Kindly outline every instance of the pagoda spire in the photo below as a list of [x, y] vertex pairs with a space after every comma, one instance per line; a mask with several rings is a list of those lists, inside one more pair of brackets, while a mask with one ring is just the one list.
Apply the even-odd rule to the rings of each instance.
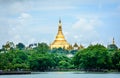
[[56, 39], [60, 40], [58, 39], [62, 40], [60, 39], [65, 40], [62, 30], [62, 26], [61, 19], [59, 19], [58, 30], [58, 32], [56, 38]]
[[113, 39], [112, 44], [115, 44], [115, 41], [113, 36]]
[[61, 18], [59, 18], [59, 23], [61, 23]]
[[62, 31], [62, 26], [61, 19], [59, 19], [59, 26], [58, 24], [59, 28], [58, 26], [58, 31]]
[[51, 45], [50, 46], [51, 49], [55, 48], [59, 48], [59, 47], [63, 48], [68, 49], [70, 45], [66, 40], [62, 31], [62, 26], [61, 19], [59, 19], [58, 28], [58, 32], [55, 39]]

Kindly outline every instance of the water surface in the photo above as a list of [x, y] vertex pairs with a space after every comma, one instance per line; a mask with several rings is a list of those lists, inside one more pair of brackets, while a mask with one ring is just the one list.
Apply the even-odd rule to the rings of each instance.
[[35, 72], [31, 74], [19, 75], [0, 75], [0, 78], [120, 78], [120, 73], [92, 73], [78, 72]]

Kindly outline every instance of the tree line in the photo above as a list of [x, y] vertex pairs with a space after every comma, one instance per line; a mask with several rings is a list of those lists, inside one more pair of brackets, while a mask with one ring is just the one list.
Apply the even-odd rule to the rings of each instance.
[[81, 69], [88, 71], [103, 71], [107, 70], [108, 71], [113, 70], [120, 71], [120, 50], [113, 49], [113, 50], [108, 49], [102, 45], [98, 44], [94, 45], [91, 45], [86, 48], [86, 49], [78, 51], [74, 57], [73, 60], [74, 58], [74, 66], [75, 64], [76, 68]]
[[[87, 48], [78, 50], [78, 51], [71, 50], [67, 50], [60, 48], [56, 48], [51, 50], [47, 44], [45, 43], [37, 43], [39, 44], [35, 47], [31, 48], [27, 48], [22, 44], [17, 44], [15, 48], [10, 48], [9, 50], [4, 47], [0, 50], [0, 70], [11, 71], [21, 70], [40, 71], [50, 71], [54, 70], [71, 69], [77, 70], [92, 71], [101, 71], [105, 70], [110, 71], [114, 70], [116, 71], [120, 71], [120, 50], [118, 49], [114, 49], [110, 50], [102, 45], [98, 44], [94, 45], [89, 45]], [[66, 55], [71, 54], [73, 55], [73, 57], [69, 57]]]
[[[37, 43], [39, 44], [35, 47], [31, 48], [26, 48], [24, 44], [22, 43], [18, 43], [16, 46], [16, 48], [12, 48], [6, 49], [9, 47], [8, 44], [6, 48], [6, 45], [4, 46], [3, 47], [0, 51], [0, 70], [11, 71], [25, 70], [38, 71], [48, 71], [56, 69], [65, 69], [72, 68], [73, 66], [71, 62], [71, 58], [69, 58], [65, 55], [69, 53], [69, 51], [61, 48], [56, 48], [52, 50], [50, 50], [49, 46], [45, 43]], [[74, 53], [72, 50], [71, 53]], [[32, 46], [31, 44], [30, 46]]]

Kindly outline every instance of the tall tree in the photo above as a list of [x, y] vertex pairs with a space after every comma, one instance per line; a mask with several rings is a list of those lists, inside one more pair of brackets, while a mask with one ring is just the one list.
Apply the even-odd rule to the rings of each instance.
[[45, 43], [38, 43], [38, 46], [36, 48], [39, 53], [45, 53], [49, 51], [49, 46]]
[[84, 69], [91, 70], [96, 69], [97, 70], [104, 69], [108, 69], [109, 68], [109, 64], [110, 66], [112, 62], [109, 54], [107, 51], [107, 49], [103, 46], [98, 44], [96, 45], [91, 45], [87, 48], [78, 52], [75, 56], [74, 59], [74, 63], [76, 67]]
[[16, 45], [16, 49], [17, 48], [21, 50], [25, 48], [25, 45], [23, 43], [19, 43]]
[[120, 50], [116, 51], [115, 50], [112, 54], [112, 58], [113, 68], [120, 71]]

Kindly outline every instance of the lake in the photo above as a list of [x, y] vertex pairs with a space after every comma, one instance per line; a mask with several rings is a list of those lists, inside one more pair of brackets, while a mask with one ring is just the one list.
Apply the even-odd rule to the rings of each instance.
[[120, 73], [113, 73], [115, 72], [109, 73], [92, 73], [78, 72], [33, 72], [32, 74], [18, 75], [0, 75], [0, 78], [120, 78]]

